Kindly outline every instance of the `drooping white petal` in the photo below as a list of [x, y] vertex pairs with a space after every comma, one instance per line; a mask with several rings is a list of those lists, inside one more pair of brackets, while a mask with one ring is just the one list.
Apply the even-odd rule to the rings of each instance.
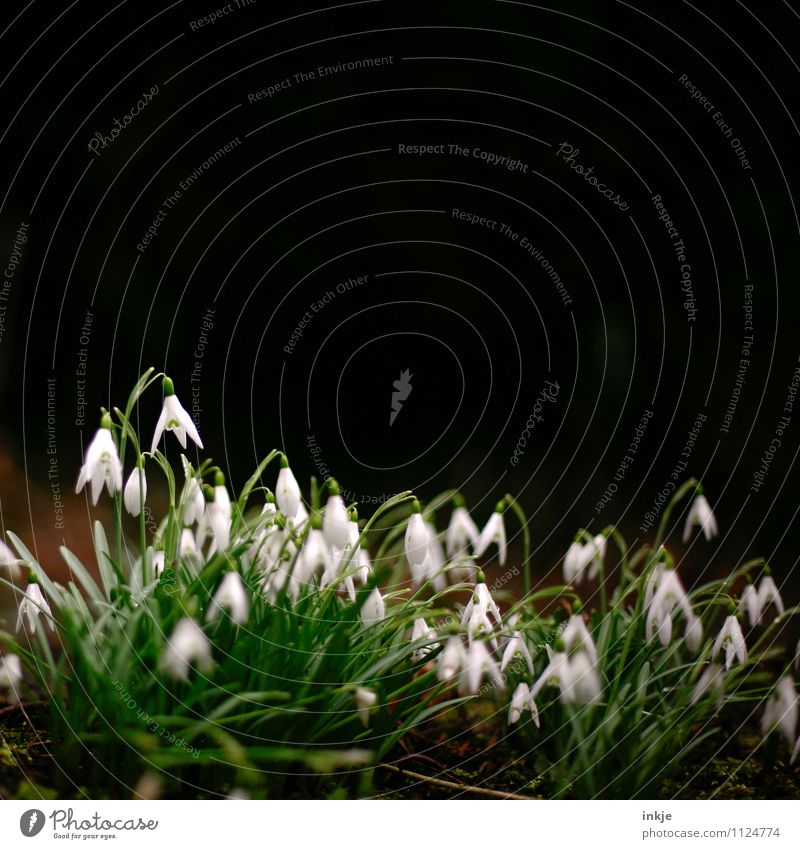
[[182, 448], [186, 449], [186, 440], [187, 434], [201, 450], [203, 445], [193, 420], [181, 404], [175, 394], [165, 395], [161, 413], [158, 420], [151, 445], [151, 453], [155, 453], [164, 431], [173, 431]]
[[475, 548], [478, 542], [479, 534], [477, 526], [464, 506], [456, 506], [453, 511], [447, 531], [446, 540], [447, 555], [451, 558], [468, 551], [469, 547]]
[[335, 494], [329, 496], [323, 512], [323, 523], [322, 530], [328, 544], [333, 548], [342, 551], [350, 542], [350, 520], [348, 512], [341, 495]]
[[535, 701], [531, 696], [530, 688], [524, 683], [520, 683], [517, 687], [514, 693], [509, 707], [508, 720], [509, 725], [515, 724], [520, 718], [522, 713], [526, 710], [530, 711], [532, 720], [538, 729], [540, 722], [537, 707]]
[[81, 491], [86, 484], [90, 484], [92, 503], [96, 504], [104, 484], [110, 496], [122, 489], [122, 467], [114, 440], [110, 430], [101, 427], [95, 434], [93, 439], [87, 448], [76, 486], [76, 493]]
[[525, 661], [529, 674], [532, 676], [534, 672], [532, 658], [522, 633], [517, 630], [508, 641], [505, 647], [501, 663], [501, 671], [504, 671], [507, 667], [517, 655], [521, 656]]
[[195, 664], [199, 671], [205, 674], [209, 673], [213, 667], [213, 662], [210, 643], [198, 624], [192, 618], [186, 617], [178, 622], [170, 638], [162, 656], [162, 665], [165, 671], [176, 679], [187, 680], [190, 668]]
[[377, 704], [377, 694], [372, 690], [362, 687], [358, 687], [354, 694], [354, 699], [358, 716], [364, 727], [369, 727], [370, 721], [370, 716]]
[[478, 558], [484, 555], [492, 543], [496, 543], [498, 550], [498, 560], [501, 565], [505, 564], [507, 543], [503, 512], [494, 511], [481, 532], [475, 548], [475, 553]]
[[778, 729], [788, 741], [790, 745], [794, 743], [797, 734], [798, 712], [798, 699], [793, 679], [789, 675], [781, 677], [774, 691], [767, 702], [762, 719], [762, 732], [765, 737], [774, 729]]
[[683, 542], [686, 543], [690, 537], [693, 529], [696, 525], [700, 526], [707, 541], [709, 541], [717, 535], [718, 531], [716, 520], [710, 505], [705, 497], [702, 493], [698, 493], [695, 498], [687, 516], [683, 536]]
[[421, 514], [415, 512], [409, 517], [404, 540], [405, 555], [412, 570], [417, 567], [422, 565], [428, 553], [429, 533]]
[[451, 636], [448, 639], [442, 652], [438, 658], [438, 663], [437, 676], [440, 681], [450, 681], [454, 679], [461, 669], [466, 657], [466, 652], [461, 638], [457, 636]]
[[382, 596], [377, 586], [369, 595], [361, 610], [361, 618], [365, 625], [370, 626], [382, 621], [385, 617], [385, 604]]
[[582, 616], [577, 614], [571, 616], [569, 621], [561, 636], [564, 643], [565, 649], [569, 654], [575, 650], [582, 649], [588, 653], [592, 663], [596, 665], [598, 661], [596, 645], [586, 625]]
[[733, 615], [728, 615], [712, 649], [712, 660], [716, 658], [722, 648], [726, 652], [725, 668], [730, 669], [736, 659], [741, 664], [746, 663], [747, 655], [746, 644], [737, 618]]
[[762, 605], [756, 588], [751, 584], [747, 584], [742, 593], [739, 604], [739, 611], [742, 613], [746, 612], [751, 627], [755, 627], [760, 621], [761, 617]]
[[758, 600], [761, 608], [760, 613], [763, 615], [764, 610], [772, 603], [780, 616], [786, 611], [779, 591], [771, 575], [765, 575], [760, 582], [758, 592]]
[[132, 516], [137, 517], [141, 511], [141, 507], [146, 499], [147, 493], [147, 483], [144, 469], [136, 467], [131, 473], [125, 486], [124, 493], [124, 502], [127, 512]]
[[287, 466], [281, 468], [278, 475], [275, 492], [276, 501], [280, 510], [287, 519], [293, 519], [297, 514], [301, 504], [301, 495], [299, 485], [291, 469]]
[[19, 605], [16, 626], [18, 632], [23, 624], [23, 620], [27, 620], [26, 628], [31, 635], [35, 633], [37, 619], [41, 613], [46, 614], [45, 619], [51, 630], [55, 630], [50, 607], [38, 583], [29, 583], [24, 596]]
[[226, 573], [210, 602], [207, 614], [207, 621], [212, 621], [218, 618], [223, 610], [227, 610], [233, 623], [241, 625], [247, 621], [250, 605], [248, 595], [241, 578], [238, 572], [231, 571]]

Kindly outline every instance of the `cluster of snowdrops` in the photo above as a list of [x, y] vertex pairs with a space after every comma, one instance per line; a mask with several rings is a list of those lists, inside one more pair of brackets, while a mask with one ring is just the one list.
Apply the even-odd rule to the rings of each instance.
[[[168, 459], [167, 433], [202, 450], [201, 437], [167, 377], [149, 371], [138, 381], [125, 410], [103, 411], [100, 427], [88, 445], [77, 483], [97, 503], [104, 488], [113, 500], [115, 519], [110, 541], [99, 521], [94, 526], [97, 580], [67, 548], [61, 549], [74, 579], [67, 587], [54, 583], [18, 537], [0, 543], [0, 558], [18, 600], [17, 636], [0, 631], [0, 689], [12, 700], [24, 697], [27, 674], [52, 703], [57, 738], [72, 738], [77, 759], [88, 740], [99, 753], [124, 748], [117, 760], [103, 753], [104, 766], [131, 780], [145, 767], [175, 776], [205, 753], [209, 764], [223, 759], [239, 785], [244, 769], [300, 763], [320, 771], [377, 763], [408, 730], [433, 717], [485, 704], [489, 720], [502, 718], [530, 741], [538, 774], [549, 775], [558, 794], [628, 795], [654, 786], [683, 755], [719, 733], [719, 710], [729, 701], [759, 712], [764, 740], [785, 737], [790, 760], [799, 754], [796, 656], [775, 639], [796, 609], [786, 610], [778, 586], [762, 560], [745, 563], [726, 578], [686, 590], [664, 543], [672, 510], [685, 495], [693, 496], [684, 524], [684, 543], [698, 526], [709, 540], [718, 532], [710, 505], [694, 480], [683, 486], [665, 512], [655, 544], [630, 552], [615, 527], [596, 535], [580, 532], [563, 559], [564, 585], [531, 588], [529, 526], [515, 498], [506, 495], [480, 530], [458, 492], [448, 492], [423, 507], [411, 493], [399, 493], [364, 522], [331, 478], [304, 497], [284, 453], [272, 451], [234, 499], [222, 474], [209, 460], [194, 467], [183, 453], [177, 473]], [[160, 378], [164, 403], [147, 452], [131, 424], [139, 397]], [[519, 520], [526, 594], [515, 601], [502, 586], [508, 553], [507, 517]], [[167, 516], [155, 526], [147, 506], [147, 473], [160, 468], [170, 489]], [[181, 750], [154, 743], [153, 723], [185, 741]], [[272, 489], [261, 483], [273, 461], [280, 467]], [[42, 625], [46, 623], [62, 643], [55, 655]], [[581, 585], [597, 586], [587, 605], [577, 591]], [[440, 512], [449, 514], [443, 532], [435, 524]]]

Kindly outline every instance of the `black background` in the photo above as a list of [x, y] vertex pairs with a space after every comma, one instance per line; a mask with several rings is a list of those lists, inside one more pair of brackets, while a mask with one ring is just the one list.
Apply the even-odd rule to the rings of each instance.
[[[11, 282], [0, 353], [0, 419], [9, 471], [3, 487], [4, 526], [24, 518], [21, 535], [85, 535], [85, 512], [54, 533], [52, 506], [30, 494], [48, 487], [47, 377], [55, 377], [59, 483], [70, 490], [95, 419], [76, 425], [78, 350], [87, 347], [87, 409], [123, 403], [138, 374], [151, 364], [170, 373], [186, 408], [191, 409], [191, 375], [205, 311], [216, 311], [201, 362], [199, 427], [208, 452], [227, 469], [234, 491], [271, 447], [286, 449], [300, 479], [319, 471], [306, 443], [313, 433], [324, 465], [361, 501], [413, 487], [424, 499], [449, 486], [461, 487], [480, 522], [504, 492], [516, 494], [530, 516], [539, 575], [556, 564], [579, 525], [598, 530], [614, 520], [629, 538], [653, 539], [642, 519], [668, 481], [698, 414], [706, 415], [684, 475], [701, 478], [723, 530], [717, 542], [689, 549], [686, 571], [725, 570], [757, 554], [770, 558], [779, 581], [794, 580], [800, 407], [796, 407], [759, 492], [749, 489], [777, 427], [800, 351], [795, 319], [798, 305], [797, 109], [800, 20], [796, 3], [656, 3], [366, 2], [314, 7], [257, 0], [194, 32], [190, 24], [220, 8], [206, 3], [3, 4], [2, 265], [21, 222], [30, 223], [22, 263]], [[503, 222], [537, 247], [559, 275], [571, 300], [567, 305], [540, 264], [511, 239], [452, 217], [454, 207]], [[198, 166], [236, 136], [242, 142], [205, 172], [175, 203], [144, 253], [136, 248], [167, 197]], [[660, 193], [686, 247], [697, 316], [690, 323], [672, 243], [651, 199]], [[490, 165], [470, 155], [400, 155], [398, 145], [452, 144], [518, 158], [527, 173]], [[730, 429], [721, 431], [740, 367], [746, 285], [752, 285], [754, 342]], [[578, 160], [629, 203], [626, 211], [612, 204], [557, 156], [562, 142], [579, 149]], [[86, 148], [156, 84], [159, 93], [98, 157]], [[596, 510], [646, 410], [654, 411], [633, 462], [604, 510]], [[292, 75], [318, 66], [391, 55], [393, 63], [296, 83]], [[283, 348], [309, 306], [346, 279], [369, 277], [316, 312], [290, 355]], [[559, 383], [516, 467], [510, 459], [546, 379]], [[405, 368], [413, 374], [411, 394], [390, 428], [391, 385]], [[148, 443], [161, 399], [153, 390], [141, 406], [140, 432]], [[747, 170], [712, 115], [719, 111], [746, 152]], [[287, 78], [292, 86], [251, 104], [247, 96]], [[709, 113], [679, 80], [684, 73], [715, 106]], [[79, 341], [87, 309], [94, 314], [89, 344]], [[676, 557], [688, 550], [672, 537]]]

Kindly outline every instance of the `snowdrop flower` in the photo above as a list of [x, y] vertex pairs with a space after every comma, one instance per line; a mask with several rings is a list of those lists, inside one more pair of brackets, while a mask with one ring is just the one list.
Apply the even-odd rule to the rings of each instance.
[[210, 602], [207, 614], [207, 622], [215, 621], [224, 608], [229, 611], [231, 621], [238, 625], [244, 624], [247, 620], [249, 612], [249, 599], [240, 575], [235, 570], [226, 573]]
[[182, 518], [183, 524], [190, 525], [201, 519], [205, 510], [206, 503], [202, 488], [199, 482], [195, 477], [188, 479], [183, 497]]
[[354, 697], [357, 713], [364, 727], [369, 727], [370, 721], [370, 715], [374, 710], [377, 704], [377, 694], [373, 691], [359, 686], [354, 693]]
[[431, 522], [425, 522], [428, 533], [428, 548], [425, 560], [420, 567], [420, 572], [424, 580], [431, 580], [433, 586], [436, 591], [442, 591], [446, 586], [446, 579], [443, 571], [446, 564], [445, 551], [440, 541], [438, 531]]
[[192, 664], [196, 664], [198, 669], [205, 674], [209, 673], [213, 667], [213, 662], [210, 643], [198, 624], [191, 618], [185, 617], [179, 621], [169, 639], [168, 644], [162, 656], [162, 665], [166, 672], [177, 679], [186, 681]]
[[160, 576], [163, 572], [165, 567], [165, 552], [161, 550], [154, 551], [150, 548], [151, 556], [151, 561], [153, 573], [156, 577]]
[[475, 640], [470, 645], [464, 657], [460, 679], [459, 690], [463, 694], [479, 695], [481, 682], [485, 676], [489, 678], [498, 691], [504, 690], [505, 682], [497, 664], [485, 643], [479, 640]]
[[414, 498], [411, 507], [412, 511], [407, 524], [404, 541], [405, 554], [413, 575], [419, 575], [419, 569], [425, 561], [428, 552], [429, 538], [428, 529], [421, 515], [419, 502]]
[[759, 594], [753, 584], [748, 582], [743, 591], [739, 603], [739, 613], [746, 613], [751, 627], [755, 627], [760, 621], [761, 617], [761, 604], [759, 598]]
[[738, 621], [735, 615], [731, 614], [726, 619], [712, 649], [712, 660], [716, 658], [723, 647], [725, 651], [725, 669], [730, 669], [736, 659], [741, 664], [746, 663], [747, 653], [745, 641]]
[[588, 564], [591, 554], [586, 545], [575, 539], [570, 546], [564, 558], [563, 569], [563, 574], [565, 583], [570, 584], [579, 582], [583, 572]]
[[165, 431], [173, 431], [182, 448], [186, 448], [187, 434], [201, 450], [203, 445], [193, 421], [191, 417], [183, 407], [175, 394], [173, 381], [165, 376], [162, 381], [162, 387], [164, 394], [164, 400], [162, 410], [156, 426], [151, 446], [150, 453], [154, 454]]
[[448, 527], [446, 537], [446, 548], [447, 554], [450, 558], [466, 553], [469, 547], [475, 548], [478, 542], [479, 534], [478, 528], [470, 516], [461, 497], [457, 496], [454, 500], [455, 504]]
[[602, 689], [600, 679], [595, 666], [592, 661], [587, 651], [580, 650], [569, 658], [569, 670], [570, 684], [562, 693], [562, 701], [566, 703], [593, 704], [601, 699]]
[[112, 423], [108, 414], [104, 414], [102, 423], [100, 428], [87, 448], [76, 486], [76, 493], [80, 492], [88, 482], [91, 486], [92, 503], [96, 505], [104, 484], [110, 496], [122, 489], [122, 466], [110, 428]]
[[760, 621], [766, 608], [772, 603], [780, 616], [786, 611], [779, 591], [767, 567], [764, 575], [760, 581], [758, 590], [759, 614], [759, 621]]
[[602, 534], [597, 534], [587, 545], [590, 556], [588, 562], [590, 565], [587, 576], [589, 580], [593, 580], [597, 577], [606, 555], [607, 545], [607, 540], [606, 536]]
[[792, 676], [786, 675], [780, 679], [773, 693], [767, 702], [761, 724], [763, 737], [766, 737], [773, 729], [778, 729], [788, 741], [790, 745], [794, 743], [797, 731], [798, 713], [798, 700]]
[[0, 567], [5, 567], [12, 576], [16, 574], [22, 561], [15, 554], [6, 543], [0, 540]]
[[35, 634], [37, 617], [43, 612], [47, 614], [45, 618], [51, 630], [55, 630], [50, 607], [43, 594], [35, 574], [31, 573], [29, 577], [29, 582], [24, 596], [19, 605], [15, 631], [19, 631], [23, 623], [23, 619], [27, 618], [26, 630], [31, 634]]
[[339, 487], [335, 480], [331, 478], [328, 482], [329, 490], [329, 496], [324, 509], [322, 529], [326, 540], [332, 548], [341, 551], [349, 544], [351, 539], [350, 530], [350, 518], [346, 507], [340, 493]]
[[198, 557], [198, 551], [194, 534], [192, 532], [189, 528], [183, 528], [179, 541], [178, 551], [179, 557]]
[[532, 720], [538, 729], [540, 722], [537, 707], [535, 701], [531, 696], [530, 688], [524, 683], [520, 683], [513, 694], [509, 708], [508, 719], [508, 724], [513, 725], [519, 720], [523, 711], [530, 710]]
[[206, 503], [206, 510], [208, 525], [213, 535], [213, 542], [209, 553], [219, 550], [225, 551], [230, 545], [230, 531], [232, 515], [232, 507], [229, 495], [225, 486], [224, 477], [221, 472], [217, 472], [213, 494], [213, 500]]
[[683, 542], [686, 543], [689, 539], [693, 529], [696, 525], [700, 526], [707, 541], [713, 539], [718, 533], [718, 529], [716, 520], [712, 510], [706, 498], [698, 488], [696, 496], [687, 516], [683, 536]]
[[466, 653], [461, 637], [457, 636], [451, 636], [447, 641], [443, 650], [438, 659], [438, 663], [437, 676], [440, 681], [451, 681], [459, 672], [466, 658]]
[[715, 663], [711, 663], [706, 668], [695, 685], [692, 696], [692, 704], [696, 703], [710, 691], [714, 696], [716, 705], [718, 710], [722, 707], [724, 692], [724, 677], [722, 665]]
[[383, 598], [378, 588], [374, 588], [361, 609], [361, 617], [365, 625], [370, 626], [382, 621], [385, 617], [385, 606]]
[[516, 631], [507, 642], [503, 654], [500, 668], [503, 672], [517, 655], [521, 656], [525, 661], [530, 675], [533, 676], [534, 672], [532, 657], [526, 643], [522, 632]]
[[703, 627], [700, 618], [694, 615], [687, 619], [684, 634], [684, 642], [691, 651], [697, 652], [702, 643], [703, 637]]
[[582, 649], [588, 654], [592, 664], [596, 665], [598, 661], [597, 649], [591, 634], [586, 626], [582, 615], [576, 613], [571, 616], [567, 625], [561, 635], [565, 649], [569, 654], [575, 650]]
[[[483, 572], [479, 571], [477, 577], [477, 582], [471, 598], [464, 610], [461, 619], [461, 625], [467, 627], [469, 642], [480, 633], [491, 634], [496, 626], [502, 626], [502, 621], [499, 609], [494, 601], [488, 588], [485, 583]], [[494, 623], [489, 617], [491, 613]]]
[[[427, 640], [431, 640], [437, 637], [436, 631], [428, 625], [424, 618], [421, 617], [414, 620], [411, 637], [412, 642], [423, 639]], [[412, 660], [418, 662], [424, 658], [434, 650], [439, 647], [439, 643], [433, 643], [415, 650], [412, 654]]]
[[530, 691], [531, 698], [536, 699], [540, 691], [546, 686], [556, 686], [561, 690], [562, 700], [572, 685], [572, 677], [569, 659], [566, 653], [562, 650], [554, 653], [545, 669]]
[[319, 519], [316, 515], [312, 522], [312, 526], [308, 531], [305, 542], [301, 550], [295, 570], [298, 581], [302, 584], [306, 584], [316, 575], [321, 575], [320, 586], [324, 587], [333, 582], [336, 576], [335, 571], [336, 565], [331, 555], [322, 530], [318, 526]]
[[129, 514], [135, 517], [139, 516], [142, 505], [146, 499], [147, 493], [147, 483], [144, 468], [138, 464], [131, 473], [125, 486], [123, 497], [125, 507]]
[[475, 547], [475, 554], [479, 557], [484, 555], [492, 543], [496, 543], [498, 550], [498, 558], [500, 565], [504, 565], [506, 558], [506, 548], [507, 544], [503, 513], [506, 505], [501, 500], [496, 506], [495, 511], [482, 530]]
[[17, 692], [22, 679], [22, 673], [21, 664], [19, 658], [16, 654], [9, 654], [4, 657], [0, 655], [0, 688], [7, 689], [9, 696], [9, 700], [15, 704], [18, 700]]
[[289, 466], [288, 458], [282, 453], [280, 463], [280, 469], [276, 485], [275, 495], [279, 509], [287, 519], [294, 519], [297, 515], [301, 505], [301, 496], [299, 484]]

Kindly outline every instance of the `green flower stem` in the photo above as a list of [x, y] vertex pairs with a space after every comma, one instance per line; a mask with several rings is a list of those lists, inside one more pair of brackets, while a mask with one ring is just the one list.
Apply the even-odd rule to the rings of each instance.
[[516, 499], [511, 494], [507, 493], [504, 497], [505, 502], [512, 510], [518, 518], [523, 534], [523, 587], [524, 595], [527, 596], [531, 590], [530, 562], [531, 548], [531, 543], [529, 525], [526, 515]]

